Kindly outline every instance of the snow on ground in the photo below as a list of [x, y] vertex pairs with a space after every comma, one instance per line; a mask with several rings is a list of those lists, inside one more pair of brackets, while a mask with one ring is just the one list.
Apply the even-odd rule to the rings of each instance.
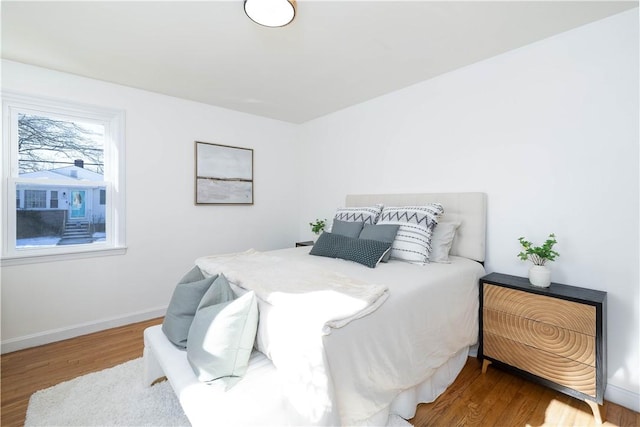
[[[44, 237], [27, 238], [21, 239], [17, 239], [16, 243], [16, 247], [21, 249], [30, 248], [39, 248], [49, 246], [56, 246], [61, 237], [55, 236], [42, 236]], [[94, 243], [99, 242], [104, 242], [106, 239], [106, 233], [102, 232], [98, 233], [93, 233]]]
[[59, 237], [55, 236], [45, 236], [43, 237], [27, 238], [21, 239], [17, 239], [16, 243], [16, 247], [21, 248], [28, 248], [48, 246], [55, 246], [60, 239]]

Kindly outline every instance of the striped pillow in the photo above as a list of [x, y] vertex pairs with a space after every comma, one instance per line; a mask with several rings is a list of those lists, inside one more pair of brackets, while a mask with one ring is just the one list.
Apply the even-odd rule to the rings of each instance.
[[439, 217], [443, 214], [444, 210], [441, 204], [434, 203], [421, 206], [384, 207], [377, 224], [385, 224], [400, 225], [391, 250], [391, 258], [418, 264], [423, 264], [429, 261], [429, 256], [431, 252], [431, 239], [433, 231], [438, 222]]
[[380, 204], [368, 207], [352, 207], [338, 208], [334, 217], [334, 219], [346, 222], [361, 222], [365, 224], [374, 224], [377, 222], [383, 207], [384, 206]]

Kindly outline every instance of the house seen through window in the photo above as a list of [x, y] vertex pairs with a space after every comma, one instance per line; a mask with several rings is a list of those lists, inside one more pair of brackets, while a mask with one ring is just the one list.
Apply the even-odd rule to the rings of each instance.
[[104, 153], [104, 126], [60, 119], [41, 115], [18, 114], [18, 159], [19, 177], [29, 181], [17, 184], [18, 199], [24, 199], [24, 205], [16, 207], [16, 247], [86, 244], [103, 241], [105, 237], [105, 203], [100, 204], [102, 194], [106, 193], [103, 183]]
[[15, 189], [15, 205], [7, 203], [8, 209], [4, 223], [3, 258], [76, 252], [98, 246], [115, 248], [122, 245], [124, 236], [116, 224], [124, 224], [123, 209], [118, 209], [117, 202], [124, 203], [123, 183], [118, 173], [123, 167], [119, 149], [123, 116], [119, 112], [84, 110], [62, 104], [58, 106], [25, 104], [8, 100], [3, 107], [7, 111], [10, 147], [5, 148], [4, 177], [8, 181], [11, 194]]

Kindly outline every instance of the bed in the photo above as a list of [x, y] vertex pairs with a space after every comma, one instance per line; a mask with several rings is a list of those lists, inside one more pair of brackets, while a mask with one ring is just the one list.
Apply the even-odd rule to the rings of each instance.
[[[428, 194], [348, 195], [345, 206], [415, 206], [438, 202], [445, 208], [438, 223], [459, 223], [449, 254], [449, 262], [420, 265], [392, 259], [371, 269], [350, 261], [309, 255], [310, 247], [291, 248], [265, 253], [249, 252], [199, 258], [195, 263], [207, 274], [225, 273], [238, 295], [250, 290], [259, 294], [260, 321], [247, 372], [230, 390], [198, 381], [183, 351], [171, 344], [158, 326], [148, 328], [144, 335], [145, 382], [149, 385], [157, 378], [167, 376], [192, 425], [387, 425], [392, 414], [407, 419], [413, 417], [418, 403], [433, 401], [452, 383], [466, 362], [469, 347], [476, 343], [478, 332], [478, 280], [484, 273], [486, 213], [486, 195], [482, 193], [432, 193]], [[353, 280], [355, 290], [362, 283], [380, 290], [365, 308], [346, 315], [337, 304], [329, 310], [337, 321], [327, 323], [324, 310], [316, 319], [315, 309], [329, 292], [306, 291], [297, 293], [288, 289], [284, 272], [303, 270], [322, 281], [330, 281], [330, 274]], [[259, 279], [272, 274], [275, 282], [284, 282], [283, 289], [264, 291]], [[242, 268], [254, 262], [264, 266], [254, 278]]]

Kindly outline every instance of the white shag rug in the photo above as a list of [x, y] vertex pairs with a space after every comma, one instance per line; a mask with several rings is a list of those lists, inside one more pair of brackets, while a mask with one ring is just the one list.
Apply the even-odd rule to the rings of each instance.
[[91, 373], [37, 392], [31, 396], [27, 412], [25, 426], [191, 426], [181, 407], [179, 401], [167, 380], [152, 387], [144, 387], [142, 357], [99, 372]]
[[[99, 372], [91, 373], [37, 392], [31, 396], [27, 410], [25, 426], [184, 426], [191, 426], [181, 407], [179, 402], [168, 381], [157, 384], [152, 387], [143, 387], [143, 359], [139, 358]], [[391, 414], [387, 427], [404, 427], [412, 425], [400, 417]]]

